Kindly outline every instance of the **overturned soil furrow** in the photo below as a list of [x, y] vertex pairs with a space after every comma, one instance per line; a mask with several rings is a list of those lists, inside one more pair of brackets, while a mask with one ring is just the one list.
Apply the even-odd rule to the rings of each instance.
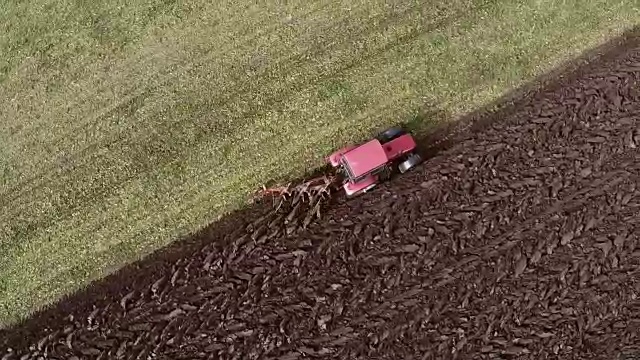
[[276, 210], [268, 206], [256, 207], [251, 217], [245, 216], [218, 232], [214, 227], [200, 234], [200, 244], [146, 278], [122, 286], [91, 308], [73, 298], [66, 301], [67, 318], [41, 322], [41, 329], [29, 337], [18, 327], [4, 341], [5, 359], [31, 358], [78, 359], [376, 359], [615, 358], [622, 351], [634, 351], [640, 328], [640, 186], [640, 47], [635, 40], [625, 49], [591, 67], [591, 71], [562, 86], [556, 86], [522, 100], [521, 105], [481, 131], [461, 133], [454, 145], [412, 172], [380, 185], [375, 191], [348, 201], [340, 197], [320, 202], [317, 194], [305, 202], [286, 202]]

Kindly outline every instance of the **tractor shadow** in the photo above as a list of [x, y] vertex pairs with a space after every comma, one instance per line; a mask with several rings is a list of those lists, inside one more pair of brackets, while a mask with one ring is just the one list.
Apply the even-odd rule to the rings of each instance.
[[[18, 348], [25, 348], [36, 342], [60, 324], [66, 324], [69, 314], [73, 314], [77, 318], [84, 318], [96, 308], [111, 304], [133, 290], [141, 290], [149, 287], [149, 282], [172, 273], [172, 266], [180, 259], [194, 256], [201, 252], [204, 246], [218, 241], [247, 223], [247, 219], [252, 219], [272, 211], [271, 201], [259, 201], [251, 205], [231, 213], [197, 232], [179, 239], [139, 261], [125, 266], [118, 271], [108, 276], [38, 312], [28, 319], [7, 329], [0, 329], [0, 346]], [[489, 125], [504, 118], [515, 111], [525, 102], [530, 102], [544, 92], [552, 91], [565, 86], [577, 77], [593, 69], [594, 63], [614, 58], [630, 47], [638, 47], [640, 43], [640, 27], [635, 27], [619, 37], [584, 53], [576, 59], [566, 62], [555, 69], [512, 91], [489, 104], [457, 119], [432, 104], [425, 104], [415, 111], [415, 115], [409, 119], [389, 126], [401, 126], [412, 132], [419, 145], [419, 151], [425, 160], [441, 155], [462, 139], [467, 138]], [[300, 178], [291, 180], [292, 184], [301, 183], [312, 177], [321, 176], [332, 173], [332, 169], [327, 166], [309, 172]], [[344, 195], [337, 195], [330, 203], [344, 201]]]

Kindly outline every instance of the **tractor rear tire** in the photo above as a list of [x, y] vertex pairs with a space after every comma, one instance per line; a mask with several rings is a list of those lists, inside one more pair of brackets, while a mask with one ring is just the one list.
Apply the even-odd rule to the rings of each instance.
[[420, 155], [416, 153], [413, 153], [406, 159], [401, 163], [398, 166], [398, 170], [403, 174], [420, 164], [422, 161], [422, 159]]
[[381, 144], [387, 143], [398, 137], [403, 135], [407, 133], [404, 129], [397, 127], [392, 127], [379, 134], [377, 137]]
[[392, 167], [388, 166], [385, 166], [382, 171], [378, 174], [378, 178], [380, 182], [388, 181], [391, 177], [393, 172]]
[[374, 188], [378, 185], [378, 183], [374, 183], [363, 189], [350, 195], [349, 198], [353, 198], [364, 194], [368, 192]]

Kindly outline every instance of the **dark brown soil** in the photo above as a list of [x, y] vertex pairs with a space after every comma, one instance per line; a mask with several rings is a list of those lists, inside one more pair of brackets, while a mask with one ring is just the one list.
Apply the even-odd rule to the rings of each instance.
[[461, 132], [455, 139], [455, 145], [435, 156], [414, 172], [397, 177], [367, 195], [347, 201], [339, 196], [318, 215], [310, 209], [286, 204], [277, 211], [266, 205], [257, 205], [181, 243], [180, 249], [154, 256], [154, 262], [136, 264], [15, 328], [0, 333], [1, 359], [33, 358], [66, 359], [540, 359], [548, 358], [605, 359], [631, 358], [640, 341], [640, 158], [640, 44], [637, 37], [571, 77], [525, 98], [482, 131]]

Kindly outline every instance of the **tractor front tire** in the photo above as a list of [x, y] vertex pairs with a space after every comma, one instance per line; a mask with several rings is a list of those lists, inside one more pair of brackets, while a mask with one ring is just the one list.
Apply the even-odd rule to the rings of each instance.
[[398, 170], [403, 174], [420, 164], [422, 161], [422, 159], [420, 155], [416, 153], [413, 153], [402, 162], [398, 165]]

